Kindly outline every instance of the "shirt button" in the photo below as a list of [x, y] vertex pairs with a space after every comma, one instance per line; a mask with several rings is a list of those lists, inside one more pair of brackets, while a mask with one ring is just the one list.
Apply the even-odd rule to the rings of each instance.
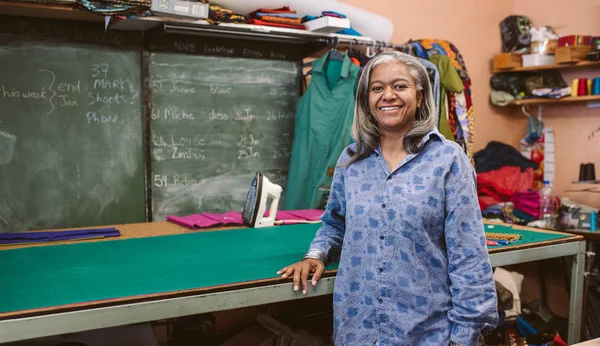
[[380, 239], [383, 240], [384, 240], [384, 236], [380, 236]]
[[382, 208], [386, 208], [386, 204], [382, 204], [382, 206], [381, 204]]
[[381, 305], [383, 303], [383, 299], [380, 299], [378, 300]]
[[379, 272], [383, 272], [384, 269], [383, 268], [379, 268]]

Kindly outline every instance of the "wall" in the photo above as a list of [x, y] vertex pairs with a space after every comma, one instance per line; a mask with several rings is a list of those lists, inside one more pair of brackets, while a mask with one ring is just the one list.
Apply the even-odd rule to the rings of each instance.
[[[404, 43], [410, 39], [433, 38], [449, 40], [458, 48], [463, 56], [473, 83], [473, 90], [475, 117], [475, 150], [481, 150], [489, 141], [497, 140], [519, 148], [519, 140], [525, 135], [526, 117], [516, 108], [493, 107], [488, 101], [492, 57], [501, 51], [499, 24], [507, 15], [520, 14], [529, 16], [535, 25], [551, 25], [556, 27], [558, 32], [564, 34], [600, 33], [600, 0], [578, 0], [574, 3], [557, 0], [519, 0], [497, 1], [459, 0], [449, 2], [430, 0], [412, 1], [374, 0], [367, 2], [360, 0], [343, 0], [342, 2], [386, 16], [391, 19], [394, 25], [393, 43]], [[567, 106], [548, 106], [544, 108], [543, 118], [546, 124], [555, 128], [557, 148], [556, 156], [557, 164], [555, 188], [558, 193], [584, 203], [600, 207], [600, 194], [590, 193], [564, 193], [569, 188], [579, 189], [584, 186], [569, 184], [578, 178], [579, 162], [596, 162], [597, 178], [600, 178], [600, 151], [592, 148], [600, 146], [600, 132], [593, 141], [586, 140], [590, 130], [600, 127], [600, 108], [587, 109], [585, 104]], [[600, 76], [600, 70], [590, 71], [577, 70], [564, 78], [568, 80], [585, 76]], [[536, 109], [531, 107], [530, 112], [535, 113]]]
[[[571, 184], [579, 177], [579, 164], [585, 162], [594, 162], [596, 167], [596, 178], [600, 180], [600, 131], [591, 139], [587, 139], [593, 130], [600, 129], [600, 108], [588, 108], [586, 103], [563, 105], [548, 105], [543, 108], [543, 120], [546, 126], [554, 127], [556, 142], [556, 174], [555, 189], [559, 195], [596, 207], [600, 207], [600, 193], [578, 192], [564, 192], [569, 189], [578, 190], [594, 185]], [[535, 26], [549, 25], [553, 27], [559, 35], [580, 34], [591, 34], [600, 35], [600, 0], [578, 0], [574, 2], [568, 2], [557, 0], [514, 0], [513, 12], [528, 16]], [[564, 70], [563, 77], [568, 84], [575, 78], [589, 78], [600, 77], [600, 68]], [[517, 117], [521, 116], [519, 111], [515, 111], [513, 115]], [[600, 189], [600, 185], [595, 185]]]

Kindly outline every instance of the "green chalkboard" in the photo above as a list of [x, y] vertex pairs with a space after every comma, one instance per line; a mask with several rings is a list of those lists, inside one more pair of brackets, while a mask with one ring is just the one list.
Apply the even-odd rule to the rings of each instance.
[[[28, 41], [18, 36], [0, 35], [0, 142], [0, 232], [84, 226], [144, 221], [146, 216], [141, 84], [141, 49], [129, 49], [80, 43], [60, 43], [49, 40]], [[23, 24], [19, 28], [43, 37], [40, 27], [30, 27]], [[53, 31], [44, 26], [49, 33], [60, 32], [73, 33], [73, 30]], [[80, 29], [78, 38], [90, 33]]]
[[168, 214], [181, 215], [206, 211], [218, 212], [242, 209], [249, 186], [256, 171], [260, 171], [272, 181], [285, 186], [291, 150], [296, 103], [298, 95], [297, 68], [295, 62], [251, 59], [235, 57], [216, 57], [163, 52], [152, 52], [149, 58], [149, 74], [151, 113], [150, 127], [152, 203], [153, 220], [164, 220]]

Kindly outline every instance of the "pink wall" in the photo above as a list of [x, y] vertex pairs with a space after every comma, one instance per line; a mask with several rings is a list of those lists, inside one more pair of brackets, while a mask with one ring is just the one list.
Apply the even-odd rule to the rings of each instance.
[[[568, 2], [556, 0], [516, 0], [494, 1], [460, 0], [445, 2], [434, 0], [406, 1], [382, 0], [344, 0], [341, 1], [386, 16], [394, 23], [393, 43], [404, 43], [410, 39], [431, 38], [444, 39], [453, 43], [462, 53], [472, 80], [475, 116], [475, 150], [483, 149], [489, 141], [497, 140], [517, 147], [525, 132], [526, 118], [518, 109], [491, 106], [488, 100], [490, 90], [491, 62], [493, 55], [501, 51], [499, 24], [508, 15], [517, 14], [529, 16], [535, 26], [552, 25], [561, 34], [571, 34], [600, 33], [600, 0], [580, 0]], [[544, 106], [543, 119], [547, 125], [555, 128], [557, 151], [557, 168], [555, 185], [556, 193], [600, 208], [600, 193], [564, 193], [566, 189], [583, 187], [569, 183], [578, 178], [579, 163], [584, 162], [596, 163], [597, 176], [600, 180], [600, 133], [592, 142], [586, 139], [591, 129], [600, 127], [600, 108], [586, 108], [586, 104], [567, 106]], [[569, 83], [572, 78], [600, 76], [600, 69], [592, 70], [576, 70], [564, 77]], [[529, 107], [532, 113], [536, 112], [536, 107]]]
[[[595, 207], [600, 207], [600, 193], [578, 192], [564, 192], [570, 189], [578, 190], [584, 187], [593, 187], [593, 185], [571, 184], [578, 179], [580, 162], [594, 162], [596, 167], [596, 178], [600, 180], [600, 133], [597, 133], [593, 139], [589, 140], [588, 135], [595, 129], [600, 128], [600, 108], [588, 108], [587, 102], [567, 105], [548, 105], [544, 107], [543, 118], [545, 124], [554, 128], [556, 139], [556, 174], [555, 189], [558, 194]], [[581, 0], [573, 1], [547, 0], [514, 0], [513, 11], [519, 14], [527, 15], [535, 26], [549, 25], [553, 27], [559, 35], [582, 34], [591, 34], [600, 35], [600, 0]], [[591, 78], [600, 77], [600, 68], [564, 70], [563, 77], [569, 85], [573, 78]], [[520, 112], [516, 111], [513, 115], [518, 117]], [[595, 185], [600, 189], [600, 185]]]

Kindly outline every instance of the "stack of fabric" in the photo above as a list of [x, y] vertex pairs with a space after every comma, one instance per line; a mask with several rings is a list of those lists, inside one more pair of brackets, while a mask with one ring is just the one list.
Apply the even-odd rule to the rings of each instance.
[[271, 26], [299, 29], [304, 30], [305, 28], [295, 10], [291, 10], [289, 6], [285, 6], [280, 8], [274, 9], [260, 8], [250, 14], [249, 24]]
[[474, 158], [477, 175], [477, 188], [480, 206], [484, 216], [491, 218], [500, 217], [503, 221], [524, 224], [539, 218], [539, 194], [534, 189], [534, 171], [537, 167], [536, 163], [524, 157], [514, 147], [498, 142], [492, 141], [482, 150], [475, 153]]
[[209, 18], [207, 18], [207, 21], [212, 24], [227, 23], [246, 23], [247, 19], [246, 17], [240, 14], [235, 13], [231, 10], [223, 7], [216, 4], [209, 4]]

